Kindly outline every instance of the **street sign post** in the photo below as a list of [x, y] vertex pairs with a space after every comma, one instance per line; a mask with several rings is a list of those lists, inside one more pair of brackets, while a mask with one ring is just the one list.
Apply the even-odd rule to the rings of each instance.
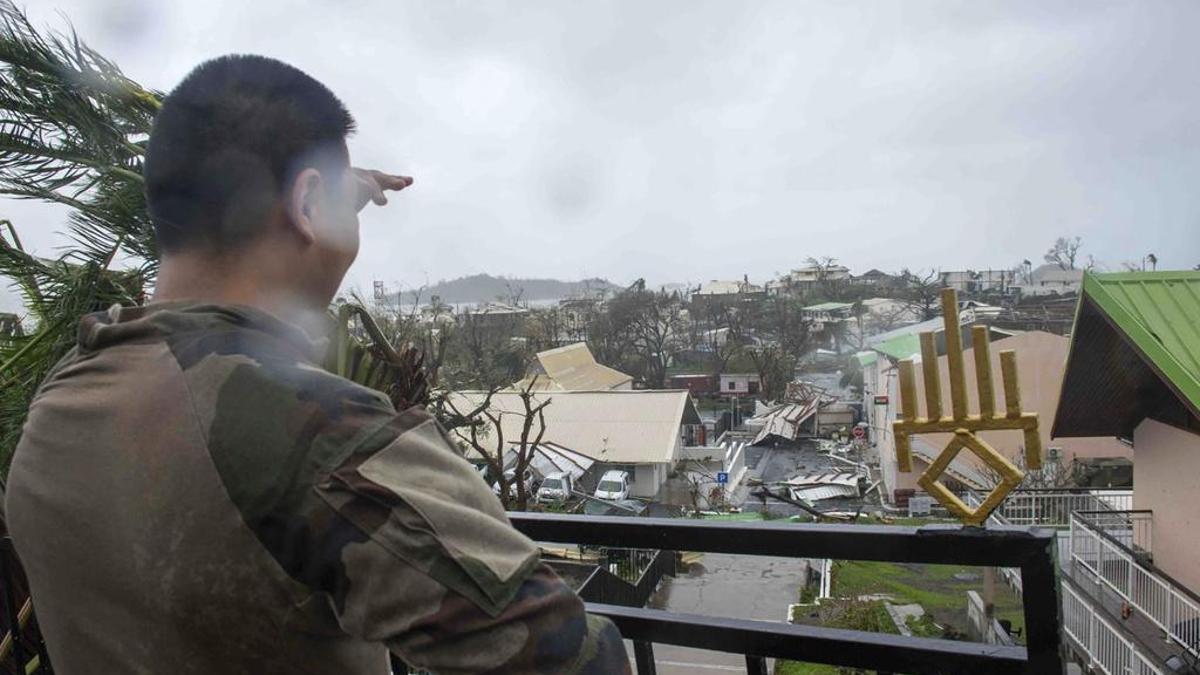
[[720, 485], [724, 485], [728, 483], [729, 477], [728, 472], [717, 472], [717, 483]]

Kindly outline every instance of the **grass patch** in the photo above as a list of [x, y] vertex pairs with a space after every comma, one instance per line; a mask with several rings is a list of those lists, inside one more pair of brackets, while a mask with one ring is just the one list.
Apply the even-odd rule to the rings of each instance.
[[839, 675], [841, 671], [838, 667], [822, 664], [814, 664], [782, 660], [776, 662], [774, 671], [774, 675]]
[[[833, 600], [822, 607], [824, 619], [820, 624], [830, 627], [881, 633], [899, 634], [898, 630], [895, 626], [883, 602], [879, 601], [864, 602], [853, 600]], [[814, 664], [783, 660], [778, 660], [774, 672], [778, 675], [838, 675], [863, 672], [859, 670], [821, 664]]]
[[[983, 579], [967, 580], [956, 579], [955, 574], [968, 573], [982, 576], [984, 569], [954, 565], [932, 565], [858, 561], [835, 561], [833, 568], [833, 591], [837, 597], [854, 597], [883, 594], [891, 596], [896, 604], [916, 603], [921, 605], [936, 623], [949, 626], [962, 633], [967, 631], [966, 606], [966, 592], [971, 589], [982, 593]], [[1024, 618], [1021, 600], [1001, 581], [997, 580], [996, 614], [998, 618], [1011, 620], [1014, 629], [1024, 629]]]

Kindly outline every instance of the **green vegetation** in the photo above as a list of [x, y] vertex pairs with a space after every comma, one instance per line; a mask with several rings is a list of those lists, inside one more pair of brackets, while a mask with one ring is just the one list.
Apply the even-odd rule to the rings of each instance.
[[[879, 633], [899, 634], [883, 602], [879, 601], [835, 600], [830, 602], [822, 607], [823, 620], [821, 624], [830, 627]], [[775, 670], [776, 675], [856, 675], [866, 671], [827, 665], [778, 660]]]
[[838, 675], [843, 671], [839, 667], [822, 664], [814, 664], [791, 661], [781, 660], [776, 663], [774, 671], [775, 675]]
[[911, 631], [913, 635], [919, 637], [942, 638], [945, 634], [943, 628], [937, 625], [929, 614], [925, 614], [920, 617], [908, 617], [905, 623], [907, 628]]
[[[835, 561], [833, 569], [833, 589], [839, 597], [857, 597], [865, 595], [889, 595], [896, 604], [916, 603], [921, 605], [936, 623], [953, 627], [958, 632], [966, 633], [966, 591], [971, 590], [982, 591], [982, 568], [951, 565], [932, 565], [853, 561]], [[1024, 619], [1021, 600], [998, 580], [996, 601], [997, 617], [1012, 621], [1014, 629], [1024, 629]], [[954, 575], [966, 573], [980, 577], [974, 580], [958, 580]]]

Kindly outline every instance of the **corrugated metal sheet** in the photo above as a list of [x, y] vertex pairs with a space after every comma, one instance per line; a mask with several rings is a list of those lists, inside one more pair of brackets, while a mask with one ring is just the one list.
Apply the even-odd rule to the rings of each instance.
[[[569, 474], [573, 481], [577, 482], [595, 462], [593, 459], [564, 447], [551, 443], [543, 443], [536, 447], [530, 461], [534, 468], [542, 476], [548, 476], [553, 473], [560, 472]], [[514, 452], [513, 457], [515, 462], [516, 453]]]
[[801, 475], [788, 480], [789, 492], [794, 499], [802, 499], [811, 502], [827, 499], [838, 498], [854, 498], [860, 496], [859, 489], [859, 474], [852, 472], [829, 472], [825, 473]]
[[[536, 357], [541, 371], [534, 385], [538, 390], [579, 391], [593, 391], [610, 389], [631, 388], [632, 377], [626, 374], [598, 363], [584, 341], [558, 348], [539, 352]], [[523, 390], [534, 376], [530, 375], [514, 386]]]
[[815, 485], [789, 489], [790, 495], [794, 499], [812, 502], [835, 498], [855, 498], [859, 496], [858, 486], [834, 485]]
[[[761, 442], [769, 436], [773, 435], [795, 441], [799, 434], [800, 425], [818, 411], [822, 399], [818, 397], [804, 404], [787, 404], [776, 407], [764, 415], [758, 416], [763, 426], [750, 444], [755, 445]], [[748, 420], [746, 425], [751, 426], [755, 420]]]
[[1083, 290], [1072, 329], [1071, 345], [1053, 426], [1053, 437], [1093, 436], [1100, 435], [1131, 437], [1134, 429], [1147, 416], [1186, 428], [1200, 418], [1200, 272], [1140, 272], [1084, 276]]
[[909, 334], [895, 337], [874, 346], [874, 350], [892, 358], [896, 360], [904, 360], [915, 356], [920, 353], [919, 334]]
[[1200, 272], [1138, 272], [1109, 274], [1088, 274], [1084, 281], [1084, 290], [1154, 365], [1167, 378], [1190, 400], [1194, 408], [1200, 408]]

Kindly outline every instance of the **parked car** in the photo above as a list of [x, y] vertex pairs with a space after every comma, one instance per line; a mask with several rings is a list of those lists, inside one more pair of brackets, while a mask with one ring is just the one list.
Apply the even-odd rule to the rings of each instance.
[[627, 471], [611, 470], [604, 473], [594, 493], [595, 498], [614, 501], [629, 499], [630, 485], [630, 477]]
[[537, 502], [561, 502], [570, 499], [574, 490], [574, 484], [571, 474], [564, 472], [556, 472], [548, 475], [543, 481], [537, 492]]
[[[538, 485], [534, 473], [529, 469], [525, 469], [523, 480], [525, 484], [526, 495], [535, 496]], [[508, 469], [503, 473], [509, 484], [509, 495], [515, 497], [517, 493], [516, 474], [516, 469]], [[500, 482], [498, 481], [493, 484], [493, 493], [498, 496], [501, 494]]]

